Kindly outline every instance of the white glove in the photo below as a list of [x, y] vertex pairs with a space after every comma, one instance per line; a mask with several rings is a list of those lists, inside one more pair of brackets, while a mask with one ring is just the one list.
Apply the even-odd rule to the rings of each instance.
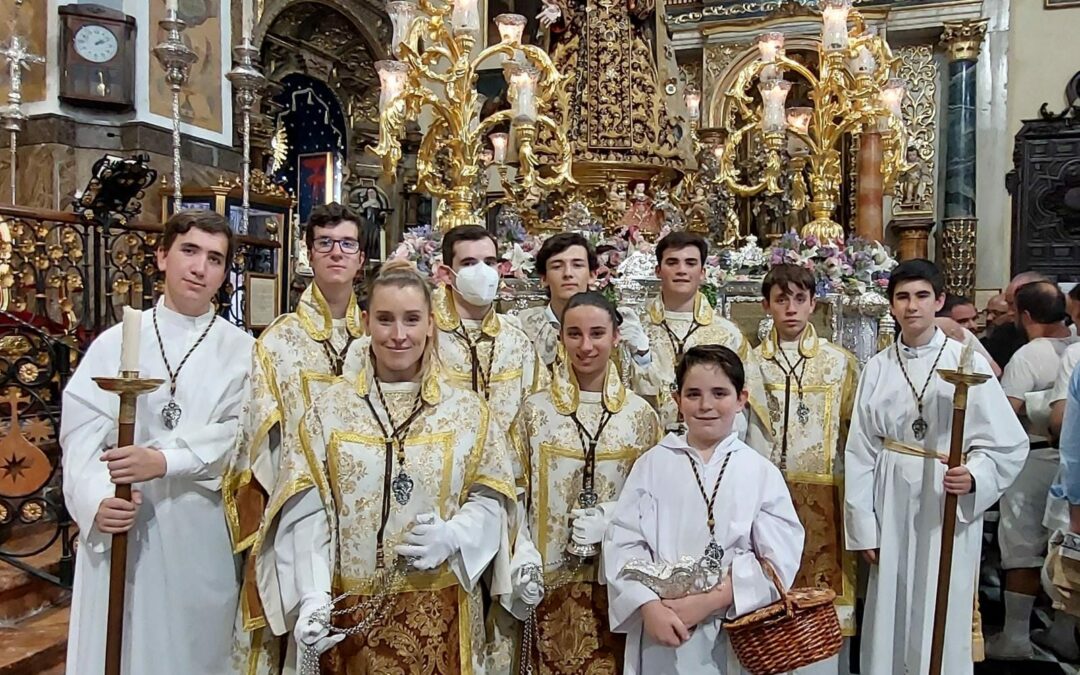
[[621, 338], [628, 343], [635, 354], [648, 352], [650, 348], [649, 340], [644, 328], [639, 318], [633, 310], [629, 308], [620, 308], [619, 311], [623, 320], [619, 328]]
[[601, 543], [608, 527], [610, 519], [605, 513], [604, 509], [600, 507], [592, 507], [584, 509], [575, 509], [570, 512], [572, 519], [572, 542], [581, 545], [588, 545]]
[[544, 596], [544, 588], [540, 576], [539, 567], [534, 564], [526, 564], [517, 569], [514, 576], [514, 583], [513, 596], [529, 607], [535, 607], [541, 602]]
[[395, 547], [396, 553], [409, 559], [411, 566], [418, 570], [435, 569], [461, 548], [456, 534], [448, 521], [443, 521], [435, 512], [416, 515], [415, 523], [411, 530], [404, 536], [404, 543]]
[[552, 3], [545, 2], [543, 8], [536, 18], [537, 18], [543, 28], [548, 28], [560, 19], [561, 15], [561, 11], [558, 6]]
[[304, 595], [301, 601], [299, 615], [293, 632], [294, 638], [301, 654], [309, 647], [314, 646], [320, 656], [346, 638], [345, 634], [330, 634], [329, 625], [329, 613], [327, 607], [331, 601], [331, 596], [324, 592], [312, 592]]

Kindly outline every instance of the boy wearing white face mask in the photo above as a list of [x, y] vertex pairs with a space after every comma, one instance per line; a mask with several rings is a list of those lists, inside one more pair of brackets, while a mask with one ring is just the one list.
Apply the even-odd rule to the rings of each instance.
[[[484, 227], [465, 225], [450, 229], [442, 239], [442, 264], [436, 268], [435, 275], [441, 286], [433, 295], [433, 308], [438, 334], [437, 348], [443, 372], [452, 385], [473, 390], [485, 399], [491, 411], [492, 423], [506, 435], [522, 404], [532, 393], [548, 386], [550, 373], [541, 363], [532, 342], [517, 322], [497, 313], [494, 306], [500, 279], [497, 267], [499, 261], [496, 240]], [[489, 672], [509, 672], [512, 664], [512, 645], [513, 619], [499, 608], [492, 608], [496, 615], [492, 617], [495, 628], [485, 647], [485, 661]], [[493, 563], [494, 573], [490, 582], [492, 596], [510, 590], [497, 588], [500, 579], [508, 581], [509, 559], [497, 559]], [[519, 500], [517, 518], [524, 518], [524, 467], [513, 457], [515, 479], [518, 484]]]
[[435, 277], [442, 285], [435, 294], [435, 318], [439, 330], [438, 349], [444, 371], [452, 384], [473, 390], [486, 400], [500, 429], [508, 430], [520, 406], [527, 396], [547, 384], [548, 372], [540, 364], [533, 344], [518, 323], [496, 313], [494, 304], [499, 286], [498, 255], [495, 239], [484, 227], [466, 224], [449, 230], [442, 240], [442, 264], [437, 267]]

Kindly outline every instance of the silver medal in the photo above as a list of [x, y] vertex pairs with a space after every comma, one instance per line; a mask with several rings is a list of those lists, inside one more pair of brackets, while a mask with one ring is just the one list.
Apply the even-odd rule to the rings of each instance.
[[809, 423], [810, 411], [807, 405], [800, 399], [797, 408], [797, 416], [799, 421], [802, 425], [806, 425]]
[[584, 490], [579, 493], [578, 499], [579, 505], [583, 508], [590, 508], [595, 507], [598, 502], [598, 496], [596, 492], [592, 490]]
[[724, 552], [722, 547], [713, 539], [705, 548], [702, 561], [702, 566], [714, 569], [719, 569], [722, 563]]
[[912, 430], [916, 439], [920, 441], [924, 440], [928, 429], [928, 425], [921, 415], [912, 423]]
[[398, 504], [404, 506], [410, 501], [414, 483], [410, 476], [402, 469], [393, 480], [391, 484], [391, 489]]
[[162, 410], [163, 423], [167, 429], [172, 430], [176, 428], [181, 418], [182, 410], [173, 398], [169, 401]]

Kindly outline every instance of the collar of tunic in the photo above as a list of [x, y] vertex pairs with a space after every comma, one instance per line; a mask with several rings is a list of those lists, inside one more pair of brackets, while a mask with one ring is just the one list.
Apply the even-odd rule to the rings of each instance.
[[[713, 321], [714, 309], [703, 294], [699, 291], [695, 294], [692, 318], [697, 323], [703, 326], [710, 325]], [[666, 310], [661, 293], [648, 303], [646, 311], [650, 321], [655, 325], [659, 325], [664, 322], [665, 318], [673, 313]]]
[[[437, 405], [442, 399], [442, 392], [441, 388], [443, 377], [441, 365], [437, 357], [429, 355], [430, 362], [422, 369], [420, 386], [422, 399], [429, 405]], [[364, 397], [368, 396], [373, 388], [374, 372], [370, 350], [364, 350], [359, 362], [357, 374], [355, 380], [355, 391], [359, 396]]]
[[898, 350], [904, 357], [911, 359], [919, 358], [928, 354], [935, 355], [947, 338], [944, 332], [935, 327], [935, 332], [930, 340], [927, 344], [917, 347], [912, 347], [903, 343], [902, 338], [898, 336], [897, 342]]
[[[672, 432], [667, 434], [659, 443], [663, 447], [688, 454], [696, 461], [703, 463], [700, 452], [688, 444], [686, 434], [677, 434]], [[738, 449], [740, 445], [737, 432], [733, 430], [730, 434], [716, 444], [713, 449], [714, 451], [707, 464], [712, 464], [722, 460], [724, 456]]]
[[[558, 414], [567, 415], [576, 412], [581, 402], [582, 394], [571, 362], [560, 342], [550, 385], [550, 390], [553, 404]], [[605, 409], [613, 414], [619, 412], [626, 403], [626, 391], [614, 362], [609, 358], [602, 388], [601, 400]]]
[[[816, 356], [820, 348], [820, 342], [813, 324], [808, 323], [798, 341], [798, 350], [801, 357], [810, 358]], [[761, 345], [762, 358], [771, 359], [775, 357], [778, 349], [782, 348], [777, 330], [774, 323], [767, 338]]]
[[[296, 312], [301, 325], [307, 334], [315, 341], [324, 341], [330, 339], [333, 333], [333, 318], [330, 308], [317, 283], [313, 281], [302, 294]], [[351, 293], [346, 311], [345, 320], [346, 329], [353, 338], [360, 337], [365, 334], [355, 293]]]
[[[451, 287], [443, 284], [433, 295], [433, 311], [438, 328], [444, 331], [451, 332], [462, 326], [462, 321], [457, 311]], [[501, 323], [493, 303], [481, 322], [481, 330], [486, 336], [495, 337], [500, 333]]]
[[215, 312], [213, 305], [205, 313], [195, 316], [190, 316], [168, 308], [165, 303], [163, 294], [157, 302], [156, 307], [159, 319], [166, 329], [171, 328], [177, 328], [189, 331], [205, 329], [208, 323], [213, 319]]

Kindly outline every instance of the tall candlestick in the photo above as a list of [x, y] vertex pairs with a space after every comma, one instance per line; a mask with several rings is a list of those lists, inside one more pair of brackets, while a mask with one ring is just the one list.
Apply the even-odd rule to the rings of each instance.
[[123, 310], [122, 339], [120, 365], [120, 372], [139, 372], [139, 356], [141, 332], [142, 311], [126, 305]]

